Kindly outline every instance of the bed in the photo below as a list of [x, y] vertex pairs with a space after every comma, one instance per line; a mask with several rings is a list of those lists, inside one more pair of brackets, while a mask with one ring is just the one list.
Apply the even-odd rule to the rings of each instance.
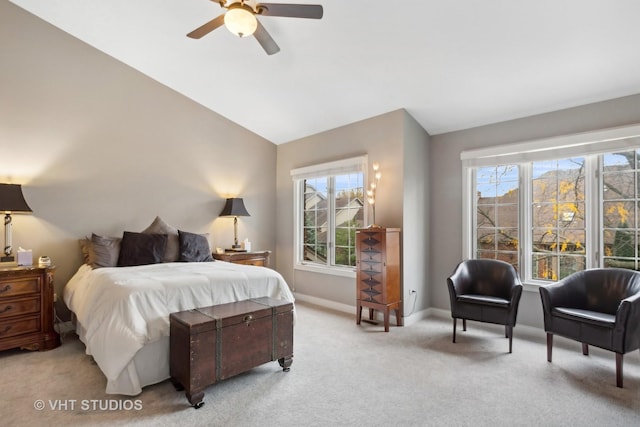
[[[106, 393], [132, 396], [141, 393], [143, 387], [169, 379], [169, 313], [265, 296], [294, 303], [294, 298], [286, 282], [277, 271], [267, 268], [212, 260], [209, 253], [196, 262], [174, 261], [164, 258], [152, 263], [122, 266], [104, 261], [102, 266], [95, 259], [95, 251], [99, 252], [100, 236], [92, 235], [91, 251], [82, 250], [85, 260], [64, 288], [63, 297], [67, 307], [74, 313], [77, 334], [86, 347], [86, 353], [92, 356], [107, 379]], [[115, 257], [113, 251], [118, 252], [121, 261], [127, 245], [123, 237], [107, 256]], [[156, 252], [163, 257], [165, 249]]]

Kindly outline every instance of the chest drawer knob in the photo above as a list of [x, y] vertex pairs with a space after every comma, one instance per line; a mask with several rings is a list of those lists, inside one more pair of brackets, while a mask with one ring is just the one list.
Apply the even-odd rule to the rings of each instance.
[[4, 288], [0, 289], [0, 293], [3, 293], [9, 291], [11, 289], [11, 285], [6, 285]]
[[0, 314], [7, 312], [13, 309], [13, 306], [9, 305], [5, 306], [1, 311], [0, 309]]

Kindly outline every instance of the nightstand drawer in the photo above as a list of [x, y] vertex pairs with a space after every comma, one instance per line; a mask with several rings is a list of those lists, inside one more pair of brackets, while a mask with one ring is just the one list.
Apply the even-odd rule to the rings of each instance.
[[40, 332], [40, 318], [37, 314], [36, 316], [12, 320], [3, 321], [0, 327], [0, 338], [4, 338], [18, 335], [36, 332]]
[[238, 252], [228, 251], [221, 254], [219, 253], [212, 253], [213, 259], [239, 264], [257, 266], [269, 267], [269, 259], [271, 251]]
[[35, 298], [21, 299], [12, 301], [0, 300], [0, 318], [33, 313], [39, 313], [40, 309], [40, 297]]
[[248, 265], [261, 266], [265, 266], [265, 262], [264, 259], [250, 259], [246, 260], [243, 260], [233, 261], [238, 264]]
[[39, 277], [31, 277], [22, 279], [18, 278], [9, 280], [1, 281], [0, 284], [0, 298], [22, 295], [40, 293], [40, 281]]

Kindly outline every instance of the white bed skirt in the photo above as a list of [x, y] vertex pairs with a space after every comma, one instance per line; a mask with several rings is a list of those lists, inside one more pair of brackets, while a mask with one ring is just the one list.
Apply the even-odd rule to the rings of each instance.
[[[133, 396], [140, 394], [143, 387], [161, 382], [170, 378], [169, 351], [169, 337], [163, 336], [159, 340], [147, 344], [138, 351], [133, 359], [122, 372], [120, 376], [114, 380], [107, 380], [106, 393]], [[84, 329], [78, 321], [76, 324], [76, 331], [81, 341], [84, 343]]]

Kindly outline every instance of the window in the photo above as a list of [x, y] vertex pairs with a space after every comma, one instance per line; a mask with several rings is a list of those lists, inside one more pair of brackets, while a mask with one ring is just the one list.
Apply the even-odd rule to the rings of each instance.
[[561, 279], [575, 272], [594, 267], [618, 267], [640, 270], [640, 126], [630, 126], [591, 133], [468, 151], [461, 154], [465, 178], [463, 182], [464, 202], [464, 258], [487, 258], [504, 260], [514, 265], [524, 283], [541, 284]]
[[605, 154], [601, 159], [602, 163], [603, 198], [602, 207], [603, 214], [602, 237], [604, 266], [626, 268], [640, 270], [639, 258], [640, 228], [640, 148], [639, 150]]
[[355, 244], [355, 232], [365, 224], [365, 210], [364, 186], [367, 157], [363, 156], [355, 158], [293, 170], [291, 173], [294, 180], [295, 222], [295, 268], [314, 269], [320, 268], [352, 273], [356, 263]]
[[519, 186], [519, 167], [515, 165], [478, 168], [476, 175], [476, 239], [477, 244], [476, 257], [502, 260], [510, 263], [518, 269], [519, 233], [519, 206], [518, 202]]
[[529, 186], [532, 193], [531, 214], [531, 260], [532, 264], [531, 279], [557, 280], [574, 272], [585, 269], [586, 263], [585, 243], [586, 239], [585, 220], [585, 158], [579, 157], [568, 159], [532, 162], [532, 177]]

